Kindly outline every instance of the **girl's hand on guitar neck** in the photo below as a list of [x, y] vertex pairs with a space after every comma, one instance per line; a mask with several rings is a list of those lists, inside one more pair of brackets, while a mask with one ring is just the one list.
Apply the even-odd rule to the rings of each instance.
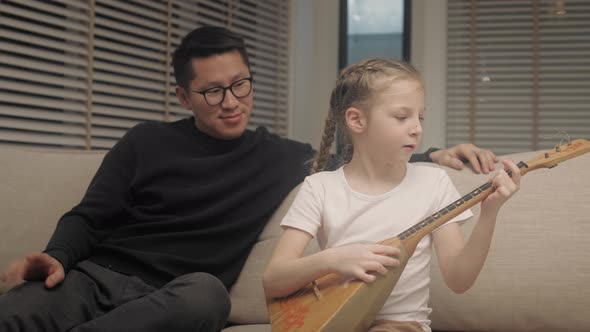
[[451, 223], [437, 230], [433, 234], [435, 251], [437, 255], [440, 270], [448, 287], [456, 293], [463, 293], [473, 286], [483, 266], [489, 251], [499, 209], [519, 189], [521, 174], [517, 166], [511, 161], [503, 160], [504, 168], [512, 172], [510, 177], [504, 169], [498, 171], [498, 173], [488, 181], [494, 186], [495, 190], [481, 202], [481, 212], [478, 220], [466, 242], [458, 223]]
[[500, 208], [511, 196], [519, 190], [521, 175], [519, 169], [512, 161], [506, 160], [501, 160], [505, 167], [505, 168], [512, 172], [511, 176], [503, 169], [498, 172], [490, 181], [496, 189], [493, 193], [489, 195], [486, 199], [482, 201], [481, 210], [482, 208], [482, 214], [497, 214]]
[[339, 247], [335, 247], [325, 250], [328, 257], [326, 261], [329, 267], [329, 270], [342, 275], [356, 278], [366, 282], [373, 282], [377, 277], [369, 272], [376, 272], [384, 275], [387, 271], [387, 267], [394, 267], [399, 265], [399, 261], [395, 258], [401, 253], [398, 248], [386, 245], [374, 244], [352, 244]]

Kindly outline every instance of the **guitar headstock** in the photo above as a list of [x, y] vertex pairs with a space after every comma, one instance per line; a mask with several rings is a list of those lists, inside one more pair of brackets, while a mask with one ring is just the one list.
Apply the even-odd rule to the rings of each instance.
[[564, 161], [570, 159], [588, 152], [590, 152], [590, 141], [583, 139], [575, 139], [577, 140], [568, 141], [558, 145], [555, 148], [548, 150], [540, 155], [526, 162], [528, 171], [540, 168], [551, 168]]

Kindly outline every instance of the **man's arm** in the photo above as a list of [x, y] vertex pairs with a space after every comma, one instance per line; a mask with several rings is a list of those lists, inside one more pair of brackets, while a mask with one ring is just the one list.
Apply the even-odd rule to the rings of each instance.
[[61, 218], [44, 252], [59, 261], [63, 266], [66, 273], [79, 261], [89, 256], [94, 247], [115, 225], [109, 224], [130, 205], [130, 186], [135, 170], [135, 154], [132, 150], [130, 138], [132, 132], [128, 132], [105, 156], [100, 166], [92, 180], [81, 202]]
[[93, 248], [114, 225], [108, 225], [109, 220], [115, 220], [114, 216], [122, 212], [129, 201], [129, 186], [135, 167], [134, 155], [130, 148], [127, 134], [107, 153], [84, 196], [81, 202], [61, 218], [44, 252], [35, 252], [28, 255], [20, 261], [14, 261], [4, 273], [0, 273], [0, 281], [12, 284], [25, 280], [44, 280], [46, 287], [51, 288], [63, 281], [67, 272], [79, 261], [90, 255]]
[[433, 162], [433, 161], [429, 155], [433, 152], [441, 150], [437, 148], [429, 148], [428, 150], [423, 153], [418, 153], [412, 154], [412, 155], [409, 161], [410, 163], [417, 162]]
[[[469, 163], [474, 172], [478, 173], [482, 172], [486, 174], [494, 170], [494, 165], [498, 160], [494, 153], [489, 150], [479, 148], [471, 143], [466, 144], [460, 144], [446, 149], [430, 148], [423, 153], [417, 153], [412, 155], [409, 162], [431, 162], [450, 167], [458, 170], [462, 169], [465, 162]], [[340, 154], [330, 154], [325, 170], [335, 170], [344, 163]], [[313, 159], [313, 155], [316, 153], [315, 150], [310, 150], [311, 152], [309, 159]]]

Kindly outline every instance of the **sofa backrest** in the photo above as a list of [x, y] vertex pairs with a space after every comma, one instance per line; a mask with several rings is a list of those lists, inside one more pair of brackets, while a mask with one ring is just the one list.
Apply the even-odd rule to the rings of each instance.
[[[523, 177], [520, 192], [504, 206], [499, 215], [491, 250], [485, 265], [474, 287], [464, 294], [459, 295], [451, 293], [442, 280], [435, 258], [431, 270], [431, 299], [433, 328], [438, 330], [483, 331], [590, 331], [590, 320], [585, 318], [590, 307], [590, 290], [587, 286], [590, 274], [590, 252], [587, 239], [590, 235], [590, 153], [562, 163], [553, 169], [537, 170]], [[79, 201], [104, 156], [104, 152], [29, 150], [10, 148], [0, 148], [0, 210], [3, 218], [0, 222], [0, 271], [4, 271], [10, 262], [32, 251], [43, 249], [55, 227], [57, 220]], [[254, 247], [238, 280], [231, 290], [232, 303], [231, 322], [244, 324], [267, 323], [268, 319], [261, 277], [280, 232], [279, 224], [296, 193], [297, 187], [275, 213]], [[489, 175], [476, 175], [466, 168], [461, 171], [446, 169], [461, 194], [467, 193], [488, 179]], [[539, 151], [504, 156], [515, 161], [525, 161], [537, 156]], [[474, 225], [473, 219], [463, 226], [466, 236], [470, 233]], [[318, 251], [315, 241], [308, 247], [308, 252]], [[472, 210], [478, 216], [479, 205]], [[0, 293], [7, 287], [0, 283]]]
[[[562, 163], [554, 168], [533, 171], [522, 178], [521, 189], [502, 209], [498, 217], [491, 250], [480, 276], [472, 288], [464, 294], [453, 294], [445, 284], [439, 270], [435, 254], [431, 267], [431, 288], [430, 305], [433, 309], [431, 316], [433, 329], [448, 331], [590, 331], [590, 320], [585, 318], [590, 307], [590, 288], [586, 287], [590, 279], [590, 248], [587, 240], [590, 234], [590, 153]], [[232, 289], [232, 307], [230, 321], [242, 324], [263, 324], [269, 322], [261, 280], [261, 276], [280, 234], [280, 222], [296, 193], [297, 187], [276, 212], [253, 250], [239, 279]], [[445, 168], [460, 193], [465, 194], [486, 182], [492, 175], [475, 174], [467, 167], [460, 171]], [[516, 162], [529, 160], [542, 152], [526, 152], [502, 157]], [[475, 216], [462, 227], [467, 237], [472, 230], [480, 210], [479, 205], [472, 209]], [[312, 243], [308, 252], [317, 251], [317, 243]]]
[[[485, 264], [474, 286], [464, 294], [454, 294], [445, 286], [435, 258], [431, 267], [431, 299], [433, 328], [440, 330], [489, 331], [590, 331], [590, 321], [587, 316], [590, 305], [590, 290], [587, 286], [590, 281], [590, 247], [588, 240], [590, 233], [590, 152], [562, 163], [551, 169], [541, 169], [530, 172], [522, 178], [520, 191], [503, 206], [498, 217], [491, 249]], [[467, 171], [448, 170], [448, 173], [460, 192], [464, 194], [484, 183], [488, 177]], [[505, 156], [515, 162], [531, 160], [543, 153], [539, 151], [514, 154]], [[464, 234], [469, 235], [476, 223], [472, 219], [463, 226]], [[478, 217], [480, 209], [479, 205], [472, 210]]]
[[[4, 271], [12, 261], [23, 258], [27, 253], [43, 250], [54, 229], [57, 222], [61, 216], [79, 202], [89, 183], [104, 156], [104, 152], [66, 151], [43, 150], [1, 147], [0, 152], [0, 211], [2, 219], [0, 225], [0, 271]], [[0, 293], [8, 286], [0, 284]]]

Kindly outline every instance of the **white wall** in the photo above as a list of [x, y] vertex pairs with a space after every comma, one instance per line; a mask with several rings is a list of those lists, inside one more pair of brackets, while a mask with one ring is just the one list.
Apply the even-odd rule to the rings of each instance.
[[420, 150], [425, 150], [429, 147], [446, 147], [445, 133], [446, 127], [446, 48], [447, 0], [412, 0], [411, 55], [412, 64], [421, 72], [426, 88], [426, 113], [424, 125], [424, 134]]
[[[311, 143], [315, 148], [319, 145], [329, 102], [329, 96], [338, 72], [339, 6], [339, 0], [292, 0], [293, 18], [292, 38], [290, 120], [289, 137], [304, 142]], [[446, 0], [413, 0], [412, 15], [412, 62], [422, 73], [426, 86], [426, 110], [425, 132], [421, 148], [422, 151], [429, 147], [445, 147], [446, 89]]]
[[292, 0], [293, 17], [292, 21], [293, 27], [292, 41], [290, 119], [289, 137], [304, 142], [310, 143], [317, 148], [320, 142], [329, 105], [329, 96], [338, 74], [339, 4], [339, 0]]

